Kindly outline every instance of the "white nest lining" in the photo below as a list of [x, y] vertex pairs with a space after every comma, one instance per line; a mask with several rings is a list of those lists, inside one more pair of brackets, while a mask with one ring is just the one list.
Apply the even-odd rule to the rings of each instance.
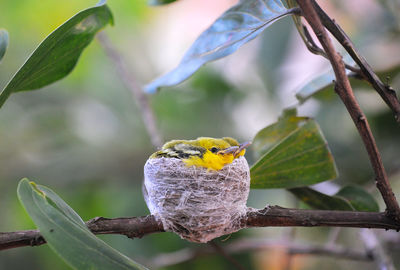
[[243, 220], [247, 208], [246, 204], [249, 192], [250, 180], [250, 175], [248, 163], [244, 157], [239, 157], [219, 171], [211, 170], [201, 167], [187, 167], [181, 159], [171, 158], [152, 158], [147, 161], [144, 168], [144, 191], [145, 199], [151, 213], [162, 222], [165, 230], [175, 232], [182, 238], [194, 242], [205, 243], [217, 237], [237, 231], [244, 227]]

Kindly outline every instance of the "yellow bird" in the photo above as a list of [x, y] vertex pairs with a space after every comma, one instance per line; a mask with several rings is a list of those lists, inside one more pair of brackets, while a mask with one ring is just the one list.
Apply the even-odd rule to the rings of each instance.
[[151, 155], [150, 158], [161, 158], [161, 157], [182, 159], [182, 160], [188, 167], [193, 166], [203, 167], [212, 170], [221, 170], [226, 164], [230, 164], [233, 160], [245, 154], [245, 148], [249, 146], [249, 142], [239, 144], [237, 140], [229, 137], [218, 138], [200, 137], [194, 140], [173, 140], [168, 142], [163, 145], [162, 149]]
[[239, 144], [237, 140], [229, 137], [218, 138], [200, 137], [194, 140], [173, 140], [164, 144], [163, 148], [150, 156], [144, 167], [144, 177], [143, 192], [146, 203], [152, 215], [161, 221], [165, 230], [177, 233], [180, 237], [193, 242], [205, 243], [217, 237], [240, 230], [241, 218], [246, 212], [246, 204], [249, 192], [250, 182], [250, 174], [247, 161], [243, 156], [250, 142]]

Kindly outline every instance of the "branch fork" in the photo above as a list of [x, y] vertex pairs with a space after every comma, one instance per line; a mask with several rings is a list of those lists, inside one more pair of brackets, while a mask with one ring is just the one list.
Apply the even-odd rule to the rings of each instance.
[[368, 122], [355, 97], [345, 70], [345, 66], [341, 56], [335, 49], [325, 29], [325, 27], [334, 35], [359, 65], [364, 74], [375, 88], [384, 100], [394, 112], [397, 120], [400, 113], [400, 105], [395, 95], [389, 96], [387, 89], [380, 89], [383, 84], [371, 69], [366, 61], [356, 51], [352, 45], [351, 41], [343, 31], [318, 5], [314, 0], [297, 0], [298, 3], [304, 17], [311, 27], [319, 40], [333, 68], [336, 77], [335, 86], [335, 90], [338, 95], [346, 107], [362, 139], [366, 149], [375, 174], [377, 188], [380, 192], [387, 208], [385, 212], [392, 219], [400, 225], [400, 208], [388, 180], [387, 175], [382, 162], [381, 156], [372, 133]]

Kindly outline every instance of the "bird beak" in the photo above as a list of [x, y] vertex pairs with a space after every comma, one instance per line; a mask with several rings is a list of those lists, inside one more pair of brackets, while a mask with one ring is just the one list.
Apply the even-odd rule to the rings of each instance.
[[251, 145], [251, 142], [245, 142], [237, 146], [232, 146], [223, 150], [218, 151], [217, 155], [218, 154], [233, 154], [235, 158], [246, 148]]

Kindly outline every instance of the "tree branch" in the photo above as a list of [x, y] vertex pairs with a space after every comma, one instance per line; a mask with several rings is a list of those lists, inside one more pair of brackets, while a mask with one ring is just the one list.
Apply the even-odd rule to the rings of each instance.
[[[309, 227], [323, 226], [344, 227], [371, 228], [389, 229], [400, 230], [400, 225], [385, 215], [385, 213], [371, 212], [339, 211], [315, 210], [308, 210], [284, 208], [277, 206], [269, 206], [263, 209], [258, 209], [248, 208], [247, 214], [243, 218], [242, 223], [245, 228], [262, 227], [288, 227], [292, 226]], [[113, 219], [98, 217], [90, 220], [86, 223], [89, 229], [95, 234], [120, 234], [125, 235], [131, 238], [140, 238], [147, 234], [163, 232], [164, 230], [161, 222], [157, 221], [153, 215], [125, 218], [113, 218]], [[0, 233], [0, 250], [15, 248], [25, 246], [37, 246], [46, 243], [38, 230], [21, 231]]]
[[[304, 42], [308, 50], [313, 54], [322, 56], [327, 59], [329, 59], [328, 58], [324, 50], [319, 47], [315, 42], [309, 32], [306, 26], [302, 24], [302, 27], [304, 35], [306, 39]], [[361, 69], [351, 66], [351, 65], [344, 62], [345, 68], [353, 72], [355, 78], [364, 79], [365, 79], [365, 77], [361, 70]]]
[[106, 34], [102, 32], [97, 34], [97, 38], [107, 55], [114, 64], [116, 68], [118, 74], [121, 78], [123, 82], [130, 91], [140, 110], [143, 122], [151, 140], [152, 144], [156, 149], [162, 146], [162, 139], [160, 133], [157, 128], [154, 114], [151, 108], [147, 97], [144, 92], [138, 84], [131, 73], [126, 66], [122, 57], [114, 47]]
[[[289, 255], [308, 255], [327, 256], [339, 259], [353, 260], [358, 261], [372, 261], [374, 258], [370, 253], [346, 248], [341, 246], [334, 245], [329, 247], [312, 244], [299, 244], [292, 241], [285, 241], [266, 239], [242, 239], [222, 246], [227, 253], [232, 254], [253, 251], [258, 251], [279, 248], [284, 248]], [[201, 257], [216, 255], [214, 251], [207, 248], [185, 248], [180, 250], [168, 253], [161, 254], [151, 258], [149, 260], [146, 264], [156, 269], [178, 264]]]
[[374, 88], [393, 112], [396, 121], [400, 124], [400, 103], [396, 95], [396, 93], [390, 86], [383, 83], [380, 79], [374, 72], [365, 59], [357, 50], [351, 40], [339, 25], [327, 15], [317, 3], [313, 0], [312, 3], [316, 12], [319, 16], [321, 22], [328, 30], [333, 35], [349, 54], [358, 65], [364, 75], [363, 78], [373, 86]]
[[400, 209], [394, 194], [391, 188], [374, 138], [367, 120], [358, 103], [354, 95], [348, 78], [346, 74], [344, 65], [341, 57], [336, 51], [316, 11], [315, 11], [311, 0], [297, 0], [298, 3], [303, 12], [304, 17], [310, 25], [324, 49], [333, 68], [336, 77], [335, 90], [345, 105], [359, 132], [368, 153], [369, 158], [375, 174], [376, 180], [376, 184], [382, 196], [387, 208], [387, 214], [392, 218], [400, 223]]
[[311, 227], [319, 226], [332, 227], [375, 228], [400, 230], [400, 224], [389, 218], [384, 213], [368, 212], [344, 211], [312, 210], [308, 210], [284, 208], [277, 206], [272, 206], [260, 210], [254, 209], [249, 209], [247, 216], [246, 227], [286, 227], [290, 226]]

